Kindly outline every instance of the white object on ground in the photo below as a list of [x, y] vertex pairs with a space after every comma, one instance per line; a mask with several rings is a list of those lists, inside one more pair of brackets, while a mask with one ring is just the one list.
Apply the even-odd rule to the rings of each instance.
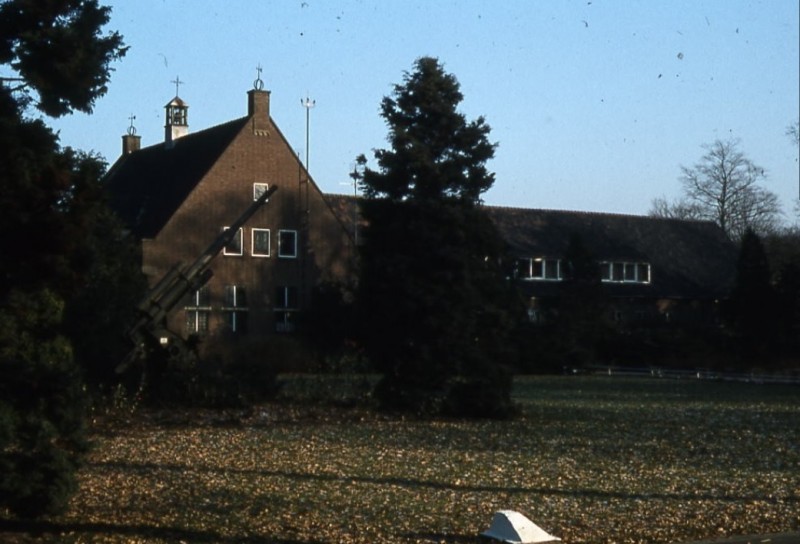
[[518, 512], [510, 510], [502, 510], [495, 513], [490, 528], [480, 535], [505, 543], [512, 544], [531, 544], [560, 541], [561, 539], [551, 535], [539, 527], [526, 517]]

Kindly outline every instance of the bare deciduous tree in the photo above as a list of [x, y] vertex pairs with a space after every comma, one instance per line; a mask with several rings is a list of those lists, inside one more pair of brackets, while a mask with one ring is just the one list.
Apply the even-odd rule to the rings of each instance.
[[653, 200], [649, 214], [656, 217], [670, 218], [692, 220], [698, 220], [705, 219], [703, 212], [698, 204], [690, 201], [685, 197], [675, 201], [671, 202], [664, 197], [658, 197]]
[[758, 184], [767, 178], [764, 169], [756, 165], [739, 150], [739, 140], [722, 141], [717, 140], [712, 144], [703, 146], [707, 153], [692, 167], [681, 166], [682, 174], [680, 178], [684, 191], [684, 197], [674, 203], [666, 202], [663, 198], [654, 200], [651, 215], [666, 217], [676, 217], [688, 219], [702, 219], [714, 221], [733, 239], [739, 239], [749, 227], [761, 234], [770, 232], [779, 227], [781, 211], [778, 196]]
[[786, 134], [796, 146], [800, 147], [800, 121], [796, 121], [789, 125], [786, 130]]

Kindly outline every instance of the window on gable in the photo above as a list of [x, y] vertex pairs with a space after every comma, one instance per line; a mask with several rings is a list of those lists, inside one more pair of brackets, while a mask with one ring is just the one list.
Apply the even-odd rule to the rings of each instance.
[[225, 315], [226, 323], [229, 330], [236, 333], [243, 333], [247, 332], [247, 319], [248, 313], [246, 291], [244, 287], [239, 285], [226, 285], [224, 292], [224, 305], [221, 309]]
[[279, 230], [278, 235], [278, 257], [283, 258], [297, 258], [297, 231], [293, 230]]
[[276, 332], [286, 333], [295, 331], [295, 326], [297, 310], [299, 307], [299, 294], [297, 286], [277, 286], [275, 294], [275, 300], [274, 305], [275, 313], [274, 317], [275, 321]]
[[251, 231], [251, 254], [255, 257], [270, 257], [270, 229], [254, 228]]
[[265, 183], [253, 183], [253, 200], [255, 201], [259, 199], [269, 188], [269, 184]]
[[[229, 243], [225, 246], [223, 250], [223, 254], [229, 256], [240, 256], [243, 254], [243, 250], [242, 237], [243, 237], [242, 228], [240, 228], [233, 237]], [[225, 231], [229, 230], [229, 227], [224, 227]]]
[[298, 287], [294, 286], [279, 286], [276, 288], [275, 301], [274, 307], [284, 309], [297, 309], [299, 306]]
[[185, 314], [185, 327], [187, 334], [194, 334], [203, 335], [207, 333], [209, 329], [209, 318], [211, 310], [210, 301], [210, 292], [207, 286], [203, 286], [198, 290], [191, 292], [189, 295], [184, 308]]

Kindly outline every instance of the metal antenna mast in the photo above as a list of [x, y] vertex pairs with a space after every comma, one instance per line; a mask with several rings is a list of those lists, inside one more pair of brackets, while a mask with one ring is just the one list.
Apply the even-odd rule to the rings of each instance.
[[301, 98], [301, 106], [306, 108], [306, 163], [305, 165], [307, 173], [309, 168], [309, 129], [310, 109], [315, 106], [315, 100], [310, 99], [308, 96], [304, 99]]

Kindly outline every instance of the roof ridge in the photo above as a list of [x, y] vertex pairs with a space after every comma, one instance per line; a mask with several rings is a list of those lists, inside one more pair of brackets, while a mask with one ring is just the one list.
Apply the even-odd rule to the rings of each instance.
[[[244, 116], [204, 128], [195, 132], [190, 132], [183, 136], [172, 141], [171, 146], [183, 141], [190, 141], [211, 131], [222, 127], [231, 126], [237, 123], [240, 123], [248, 119], [248, 116]], [[168, 143], [163, 140], [144, 147], [134, 152], [134, 154], [144, 150], [154, 149], [165, 146]]]
[[542, 212], [563, 213], [583, 215], [619, 216], [620, 217], [647, 218], [655, 217], [654, 216], [639, 214], [616, 212], [590, 211], [582, 210], [561, 209], [549, 208], [535, 208], [516, 206], [509, 206], [485, 204], [483, 206], [487, 208], [502, 210], [512, 210], [527, 211]]
[[[636, 220], [642, 219], [646, 220], [692, 224], [715, 224], [712, 220], [702, 219], [665, 217], [647, 214], [639, 214], [616, 212], [593, 211], [547, 208], [535, 208], [516, 206], [508, 206], [487, 204], [483, 203], [482, 207], [489, 210], [530, 212], [539, 213], [553, 213], [574, 215], [591, 217], [622, 218], [628, 218]], [[322, 195], [330, 197], [356, 199], [362, 197], [356, 197], [351, 194], [326, 192]]]
[[712, 220], [705, 219], [687, 218], [666, 217], [648, 214], [639, 214], [616, 212], [590, 211], [546, 208], [533, 208], [514, 206], [508, 206], [484, 204], [484, 208], [499, 210], [539, 212], [552, 213], [560, 213], [576, 215], [592, 216], [613, 217], [640, 219], [644, 219], [658, 221], [686, 223], [715, 224]]

